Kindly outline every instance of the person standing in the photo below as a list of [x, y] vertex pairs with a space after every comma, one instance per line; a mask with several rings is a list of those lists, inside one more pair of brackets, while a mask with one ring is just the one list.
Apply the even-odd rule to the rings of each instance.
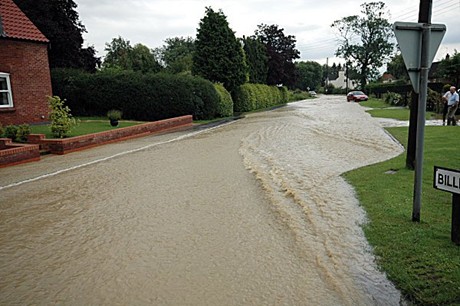
[[[448, 124], [449, 126], [452, 121], [452, 125], [456, 125], [456, 120], [455, 113], [458, 107], [459, 101], [459, 95], [456, 91], [456, 90], [455, 86], [451, 86], [449, 91], [444, 94], [443, 96], [443, 100], [445, 100], [447, 107], [447, 126]], [[443, 126], [444, 124], [444, 120], [445, 120], [443, 115]]]
[[450, 95], [450, 91], [447, 91], [442, 97], [442, 103], [443, 101], [442, 108], [442, 118], [443, 126], [445, 125], [447, 116], [448, 107], [447, 103], [447, 99], [446, 95]]

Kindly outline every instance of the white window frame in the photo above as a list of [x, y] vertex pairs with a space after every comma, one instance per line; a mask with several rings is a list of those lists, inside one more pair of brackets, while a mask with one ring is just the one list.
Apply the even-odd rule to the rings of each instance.
[[7, 97], [8, 103], [7, 105], [0, 105], [0, 108], [9, 108], [13, 107], [13, 100], [11, 87], [10, 80], [10, 74], [6, 73], [0, 72], [0, 77], [6, 79], [7, 89], [5, 90], [0, 89], [0, 93], [7, 93]]

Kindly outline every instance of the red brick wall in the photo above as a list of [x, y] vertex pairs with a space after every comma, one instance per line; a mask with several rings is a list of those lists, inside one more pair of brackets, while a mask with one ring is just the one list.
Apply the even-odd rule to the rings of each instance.
[[0, 121], [3, 126], [10, 124], [36, 123], [49, 121], [48, 117], [49, 111], [48, 112], [47, 96], [52, 96], [52, 91], [47, 49], [47, 44], [5, 39], [0, 39], [0, 72], [9, 73], [14, 107], [11, 109], [6, 109], [0, 108]]

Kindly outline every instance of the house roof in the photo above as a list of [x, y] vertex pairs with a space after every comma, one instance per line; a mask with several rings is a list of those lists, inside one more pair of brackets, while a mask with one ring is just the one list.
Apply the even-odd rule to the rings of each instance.
[[33, 41], [42, 42], [48, 43], [49, 41], [12, 0], [0, 0], [0, 37], [12, 38], [17, 39]]
[[388, 73], [384, 73], [382, 76], [382, 79], [385, 80], [394, 80], [395, 78], [392, 74]]

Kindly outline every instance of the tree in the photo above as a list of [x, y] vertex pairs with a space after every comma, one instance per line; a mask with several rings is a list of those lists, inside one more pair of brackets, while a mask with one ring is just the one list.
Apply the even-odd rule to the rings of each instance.
[[232, 92], [240, 85], [244, 84], [247, 80], [247, 67], [244, 57], [244, 52], [240, 43], [236, 38], [227, 21], [225, 16], [222, 11], [216, 12], [210, 7], [207, 7], [205, 16], [200, 22], [195, 43], [196, 49], [193, 56], [192, 73], [203, 77], [213, 82], [221, 82], [228, 91]]
[[146, 46], [139, 43], [132, 47], [129, 41], [119, 36], [118, 38], [113, 38], [111, 43], [106, 43], [106, 49], [107, 53], [103, 64], [103, 68], [113, 68], [117, 69], [139, 71], [143, 73], [152, 72], [159, 72], [161, 68], [160, 64], [156, 61], [155, 57], [151, 50]]
[[86, 30], [83, 24], [79, 20], [79, 16], [76, 10], [77, 6], [73, 0], [13, 0], [16, 4], [37, 27], [49, 40], [51, 47], [49, 50], [49, 62], [51, 68], [81, 68], [93, 73], [101, 63], [101, 60], [95, 56], [96, 50], [92, 47], [82, 48], [83, 42], [83, 34]]
[[248, 65], [249, 75], [249, 82], [257, 84], [267, 84], [268, 68], [268, 58], [266, 48], [264, 44], [258, 39], [254, 37], [243, 37], [242, 41], [244, 46], [243, 48], [245, 52], [246, 56], [246, 60]]
[[157, 61], [152, 51], [146, 46], [142, 44], [138, 43], [131, 50], [129, 54], [129, 58], [131, 62], [131, 66], [133, 71], [139, 71], [143, 73], [153, 72], [155, 73], [160, 71], [162, 67]]
[[409, 80], [409, 76], [402, 56], [399, 52], [398, 54], [391, 58], [390, 62], [387, 63], [387, 72], [393, 75], [396, 79], [401, 80], [405, 80], [405, 81]]
[[438, 70], [438, 75], [448, 80], [454, 85], [458, 88], [460, 87], [460, 53], [458, 53], [456, 49], [455, 52], [453, 56], [448, 56], [440, 62]]
[[392, 53], [394, 45], [390, 40], [394, 35], [389, 22], [385, 17], [385, 4], [381, 2], [362, 3], [362, 17], [356, 15], [345, 17], [340, 20], [336, 20], [331, 26], [337, 29], [342, 41], [336, 52], [336, 56], [342, 56], [360, 76], [359, 84], [362, 89], [367, 83], [367, 80], [371, 77], [375, 77], [377, 71], [384, 63]]
[[259, 39], [266, 47], [268, 58], [268, 68], [267, 85], [275, 85], [282, 84], [291, 87], [295, 84], [295, 67], [294, 60], [300, 57], [300, 52], [295, 47], [296, 40], [294, 36], [290, 35], [286, 36], [283, 31], [285, 30], [275, 25], [270, 25], [260, 24], [255, 32], [255, 37]]
[[131, 47], [130, 41], [126, 40], [120, 36], [117, 38], [113, 38], [111, 43], [106, 43], [105, 51], [107, 52], [103, 63], [103, 68], [116, 68], [126, 70], [132, 70], [132, 67], [130, 59], [130, 55], [129, 55], [132, 50], [132, 45]]
[[311, 61], [303, 62], [304, 61], [295, 63], [296, 69], [296, 82], [295, 87], [304, 91], [309, 90], [315, 90], [322, 85], [321, 83], [323, 71], [322, 67], [319, 63]]
[[195, 49], [195, 43], [192, 37], [177, 37], [173, 38], [169, 38], [165, 40], [165, 44], [160, 48], [155, 48], [155, 55], [158, 60], [167, 71], [173, 73], [187, 72], [191, 72], [192, 68], [193, 60], [193, 53]]

